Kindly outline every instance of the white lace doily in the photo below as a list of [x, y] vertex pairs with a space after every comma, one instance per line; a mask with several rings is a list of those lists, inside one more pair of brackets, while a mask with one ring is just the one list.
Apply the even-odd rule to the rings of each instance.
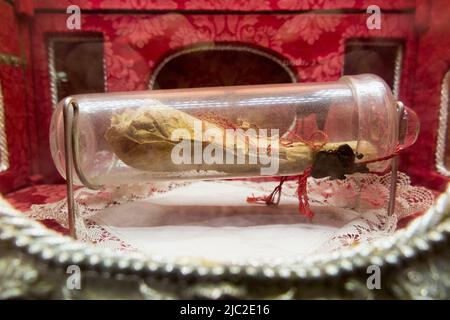
[[[399, 172], [395, 214], [389, 217], [386, 211], [391, 175], [357, 174], [350, 176], [345, 180], [308, 179], [308, 193], [311, 209], [316, 215], [311, 222], [297, 211], [296, 182], [288, 180], [283, 187], [280, 203], [277, 207], [246, 203], [246, 197], [252, 195], [258, 196], [270, 193], [278, 182], [222, 181], [201, 181], [189, 183], [174, 183], [155, 185], [139, 185], [93, 191], [82, 187], [74, 193], [79, 213], [77, 224], [79, 238], [114, 250], [137, 251], [169, 258], [182, 258], [186, 257], [238, 263], [258, 259], [266, 261], [299, 259], [303, 256], [331, 251], [388, 236], [396, 230], [398, 220], [415, 213], [425, 211], [433, 204], [433, 193], [425, 188], [411, 186], [407, 175]], [[53, 204], [34, 205], [27, 214], [34, 219], [54, 219], [67, 228], [67, 202], [63, 200]]]

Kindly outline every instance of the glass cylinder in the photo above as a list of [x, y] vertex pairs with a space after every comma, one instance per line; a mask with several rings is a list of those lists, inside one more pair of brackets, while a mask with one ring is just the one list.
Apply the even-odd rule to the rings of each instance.
[[[342, 178], [348, 173], [386, 170], [389, 164], [385, 159], [394, 154], [400, 143], [405, 147], [415, 142], [419, 130], [417, 116], [407, 107], [403, 113], [398, 112], [397, 103], [386, 83], [377, 76], [367, 74], [356, 76], [345, 76], [336, 82], [287, 84], [166, 90], [78, 95], [71, 97], [78, 109], [76, 118], [71, 110], [67, 115], [77, 128], [73, 133], [74, 148], [80, 170], [87, 180], [94, 185], [119, 185], [158, 180], [179, 180], [297, 175], [308, 169], [312, 169], [312, 176], [319, 178], [325, 177]], [[51, 151], [56, 166], [61, 175], [65, 176], [65, 164], [63, 100], [54, 112], [51, 125]], [[74, 173], [75, 183], [80, 184], [80, 178]]]

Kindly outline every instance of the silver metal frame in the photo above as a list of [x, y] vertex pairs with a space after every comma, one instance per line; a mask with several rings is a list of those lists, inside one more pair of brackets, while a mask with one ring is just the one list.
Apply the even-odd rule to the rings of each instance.
[[[48, 229], [38, 222], [13, 209], [4, 200], [0, 202], [0, 298], [89, 299], [217, 299], [221, 298], [250, 299], [450, 299], [450, 186], [446, 192], [440, 195], [433, 206], [403, 229], [397, 231], [391, 236], [321, 255], [307, 256], [293, 263], [278, 262], [262, 263], [256, 260], [243, 264], [219, 262], [186, 257], [176, 260], [132, 252], [118, 252], [74, 240]], [[67, 268], [70, 264], [80, 266], [82, 273], [82, 285], [80, 290], [68, 290], [67, 285]], [[379, 266], [384, 280], [381, 290], [372, 290], [367, 287], [367, 268], [372, 265]]]
[[[78, 126], [79, 106], [74, 98], [69, 97], [64, 100], [63, 113], [64, 131], [66, 183], [67, 191], [68, 223], [70, 235], [76, 239], [77, 237], [76, 231], [77, 209], [74, 197], [74, 185], [73, 170], [76, 173], [78, 178], [83, 185], [94, 190], [99, 189], [101, 186], [91, 183], [86, 177], [81, 169], [79, 157]], [[395, 201], [397, 186], [398, 160], [398, 156], [394, 155], [391, 164], [391, 181], [387, 211], [389, 216], [393, 215], [395, 208]], [[398, 102], [397, 108], [399, 125], [400, 129], [400, 122], [403, 117], [404, 107], [402, 102]]]
[[[398, 170], [398, 155], [394, 155], [391, 162], [391, 177], [389, 195], [388, 205], [387, 212], [389, 216], [393, 216], [395, 209], [395, 201], [397, 188]], [[398, 124], [399, 133], [397, 134], [400, 135], [401, 122], [403, 117], [404, 111], [404, 106], [402, 102], [398, 100], [397, 104]], [[400, 137], [397, 138], [400, 139]]]

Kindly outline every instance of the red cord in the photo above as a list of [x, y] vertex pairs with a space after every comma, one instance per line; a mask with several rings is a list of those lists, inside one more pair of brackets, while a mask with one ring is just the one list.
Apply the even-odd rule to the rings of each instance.
[[390, 155], [383, 157], [370, 160], [359, 162], [359, 164], [368, 164], [388, 160], [398, 155], [399, 153], [402, 149], [399, 144], [396, 147], [395, 152]]
[[[283, 183], [287, 180], [287, 177], [283, 176], [282, 176], [279, 183], [275, 188], [269, 195], [263, 196], [254, 196], [254, 195], [247, 197], [247, 202], [250, 203], [262, 203], [268, 205], [278, 205], [278, 204], [280, 200], [282, 188]], [[275, 198], [276, 196], [276, 200], [275, 202]]]
[[[313, 168], [309, 167], [300, 175], [290, 177], [282, 176], [279, 183], [269, 195], [256, 197], [254, 195], [247, 197], [247, 203], [260, 203], [268, 205], [277, 205], [280, 200], [283, 183], [288, 180], [297, 179], [297, 191], [296, 191], [299, 203], [298, 209], [301, 214], [311, 219], [313, 218], [314, 214], [311, 210], [309, 204], [307, 190], [307, 180]], [[287, 147], [292, 145], [295, 142], [303, 142], [313, 150], [316, 150], [321, 148], [327, 143], [328, 137], [326, 133], [320, 130], [319, 130], [312, 133], [308, 139], [304, 139], [294, 132], [290, 132], [288, 136], [280, 141], [280, 144]], [[320, 136], [320, 140], [316, 138]]]
[[[266, 196], [262, 196], [256, 197], [253, 194], [251, 197], [247, 197], [247, 203], [260, 203], [268, 205], [276, 205], [279, 203], [281, 194], [282, 186], [285, 181], [290, 180], [297, 179], [298, 186], [297, 187], [297, 195], [299, 203], [299, 212], [310, 219], [314, 218], [314, 214], [310, 209], [308, 196], [307, 185], [307, 180], [311, 173], [313, 167], [309, 167], [301, 174], [297, 176], [292, 176], [288, 177], [284, 176], [280, 177], [280, 182], [270, 194]], [[397, 145], [395, 152], [392, 154], [384, 157], [366, 161], [359, 163], [362, 164], [366, 164], [388, 160], [396, 156], [401, 150], [400, 145]], [[300, 141], [304, 142], [314, 149], [322, 147], [324, 145], [314, 144], [310, 142], [308, 143], [303, 140]], [[285, 139], [283, 142], [285, 146], [291, 145], [294, 141]], [[297, 138], [302, 139], [298, 135], [294, 134]], [[274, 200], [277, 195], [277, 199], [275, 202]]]
[[302, 174], [298, 176], [298, 180], [297, 195], [299, 203], [299, 212], [304, 215], [310, 219], [314, 218], [314, 214], [311, 210], [309, 204], [307, 188], [307, 180], [312, 170], [312, 167], [307, 168]]

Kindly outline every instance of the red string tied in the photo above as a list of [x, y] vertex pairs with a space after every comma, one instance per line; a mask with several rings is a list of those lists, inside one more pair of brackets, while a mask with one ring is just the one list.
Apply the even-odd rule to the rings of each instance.
[[[311, 173], [313, 167], [308, 167], [301, 175], [289, 177], [284, 176], [280, 177], [280, 182], [270, 194], [265, 196], [254, 196], [254, 195], [247, 197], [247, 203], [259, 203], [269, 205], [277, 205], [280, 200], [283, 183], [288, 180], [297, 179], [297, 184], [298, 184], [296, 192], [299, 203], [298, 209], [301, 214], [311, 219], [313, 218], [314, 214], [310, 208], [309, 203], [307, 189], [307, 180]], [[301, 142], [310, 147], [314, 151], [315, 151], [321, 148], [327, 143], [328, 137], [326, 133], [320, 130], [319, 130], [312, 133], [308, 139], [304, 139], [294, 132], [290, 132], [287, 137], [280, 140], [280, 144], [286, 147], [292, 146], [293, 143], [297, 142]], [[268, 150], [270, 153], [270, 144]]]
[[300, 176], [299, 174], [298, 178], [297, 195], [299, 203], [299, 207], [298, 208], [300, 213], [311, 219], [314, 217], [314, 213], [311, 210], [309, 204], [308, 194], [307, 189], [307, 180], [310, 175], [312, 168], [312, 167], [307, 168]]
[[254, 196], [254, 194], [252, 194], [252, 196], [247, 197], [247, 202], [250, 203], [260, 203], [268, 205], [278, 205], [278, 204], [280, 200], [282, 188], [283, 183], [286, 181], [287, 177], [282, 177], [281, 176], [280, 181], [279, 183], [269, 195], [261, 196]]
[[[297, 176], [287, 177], [286, 176], [280, 177], [280, 181], [271, 194], [264, 196], [255, 196], [247, 197], [247, 203], [260, 203], [268, 205], [275, 205], [279, 204], [283, 183], [288, 180], [297, 179], [298, 186], [296, 191], [299, 203], [299, 207], [298, 208], [299, 212], [310, 219], [314, 218], [314, 214], [310, 208], [309, 203], [307, 187], [307, 180], [312, 171], [312, 167], [309, 167], [301, 174]], [[295, 133], [291, 132], [288, 138], [283, 139], [280, 143], [286, 147], [290, 146], [295, 142], [302, 142], [306, 144], [315, 151], [323, 147], [327, 141], [327, 135], [322, 131], [316, 131], [310, 136], [309, 141], [303, 139]], [[401, 146], [398, 144], [393, 154], [383, 157], [361, 162], [359, 164], [368, 164], [388, 160], [398, 155], [401, 150]], [[318, 137], [322, 139], [313, 139]]]

